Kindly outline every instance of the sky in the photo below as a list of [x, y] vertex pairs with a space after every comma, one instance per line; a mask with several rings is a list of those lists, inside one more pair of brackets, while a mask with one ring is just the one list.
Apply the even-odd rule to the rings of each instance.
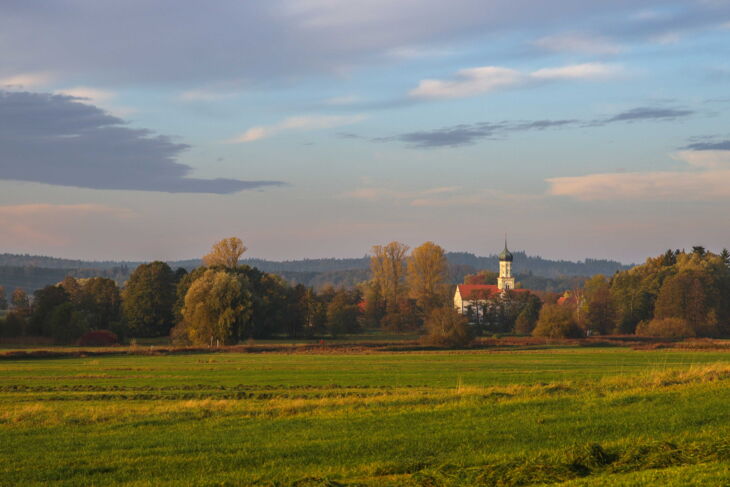
[[535, 1], [531, 0], [290, 0], [200, 2], [191, 0], [51, 0], [43, 2], [1, 0], [0, 17], [0, 251], [86, 259], [169, 260], [199, 257], [221, 238], [237, 235], [245, 241], [248, 257], [280, 259], [363, 256], [374, 246], [395, 240], [414, 246], [431, 240], [450, 250], [488, 255], [500, 251], [506, 233], [512, 249], [559, 259], [613, 258], [630, 264], [671, 249], [702, 245], [714, 251], [730, 246], [730, 0]]

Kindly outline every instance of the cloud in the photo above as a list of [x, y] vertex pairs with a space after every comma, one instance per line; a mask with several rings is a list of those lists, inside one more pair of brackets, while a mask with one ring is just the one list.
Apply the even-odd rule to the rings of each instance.
[[489, 205], [506, 205], [513, 206], [536, 200], [544, 199], [545, 195], [512, 194], [490, 189], [468, 190], [458, 186], [448, 186], [436, 187], [420, 190], [404, 191], [372, 186], [366, 186], [341, 195], [344, 198], [360, 200], [375, 203], [388, 202], [416, 208], [478, 207], [483, 207]]
[[96, 106], [103, 108], [113, 115], [119, 117], [127, 116], [136, 112], [137, 110], [133, 108], [114, 105], [113, 100], [118, 96], [114, 91], [82, 86], [58, 90], [54, 93], [64, 95], [87, 102]]
[[675, 159], [685, 162], [696, 168], [711, 169], [715, 169], [730, 168], [730, 150], [716, 150], [705, 149], [701, 150], [693, 150], [681, 151], [674, 155]]
[[274, 125], [256, 126], [249, 129], [238, 136], [231, 138], [226, 142], [233, 143], [244, 143], [251, 142], [272, 136], [283, 131], [292, 130], [298, 130], [305, 131], [332, 128], [356, 123], [365, 119], [364, 115], [344, 116], [329, 115], [325, 116], [305, 116], [289, 117]]
[[205, 102], [222, 100], [236, 97], [244, 93], [247, 88], [245, 81], [238, 79], [234, 79], [221, 82], [209, 83], [201, 87], [184, 91], [178, 94], [178, 99], [187, 102], [196, 102], [203, 101]]
[[134, 217], [135, 213], [127, 209], [95, 204], [23, 204], [0, 206], [0, 225], [4, 229], [0, 234], [0, 245], [6, 248], [26, 248], [31, 241], [33, 245], [62, 246], [70, 243], [74, 234], [83, 226], [92, 226], [111, 221], [123, 221]]
[[326, 105], [335, 106], [344, 106], [351, 105], [357, 103], [361, 101], [360, 97], [353, 95], [346, 95], [342, 96], [332, 97], [327, 99], [322, 102]]
[[120, 118], [111, 115], [96, 107], [69, 96], [38, 93], [0, 91], [0, 179], [37, 182], [56, 185], [101, 189], [109, 189], [199, 193], [230, 193], [282, 183], [273, 181], [244, 181], [232, 179], [202, 179], [187, 177], [192, 168], [175, 160], [189, 146], [174, 142], [168, 137], [154, 134], [148, 130], [128, 128]]
[[545, 68], [527, 73], [508, 68], [496, 66], [487, 66], [465, 69], [458, 71], [453, 79], [447, 80], [429, 79], [421, 80], [416, 88], [412, 89], [408, 94], [412, 97], [426, 99], [442, 99], [470, 97], [495, 91], [519, 87], [540, 82], [564, 80], [600, 80], [609, 79], [616, 76], [623, 71], [619, 66], [600, 63], [585, 63], [552, 68]]
[[224, 93], [215, 91], [207, 90], [188, 90], [180, 93], [179, 98], [183, 101], [189, 102], [206, 101], [215, 101], [223, 99], [229, 98], [236, 95], [229, 93]]
[[17, 72], [35, 72], [44, 70], [78, 79], [94, 79], [99, 85], [177, 82], [204, 83], [243, 79], [259, 86], [275, 80], [300, 80], [302, 76], [340, 73], [355, 66], [397, 61], [393, 54], [417, 55], [424, 45], [433, 50], [466, 42], [507, 33], [520, 33], [537, 28], [545, 32], [559, 32], [577, 25], [591, 25], [605, 37], [619, 39], [636, 39], [665, 32], [728, 23], [727, 6], [687, 1], [674, 2], [674, 14], [660, 18], [627, 19], [632, 12], [666, 10], [667, 0], [616, 0], [609, 2], [506, 0], [454, 0], [445, 15], [443, 0], [375, 0], [356, 2], [349, 0], [274, 0], [266, 2], [220, 0], [202, 9], [196, 0], [129, 1], [102, 3], [97, 0], [48, 0], [42, 9], [20, 1], [0, 1], [0, 45], [19, 47], [0, 50], [0, 77]]
[[717, 142], [698, 142], [692, 143], [686, 146], [686, 149], [697, 151], [730, 151], [730, 140], [725, 140]]
[[690, 170], [674, 171], [607, 173], [590, 174], [582, 176], [550, 178], [546, 180], [550, 186], [548, 194], [556, 196], [565, 196], [585, 201], [648, 200], [703, 201], [730, 198], [730, 151], [713, 151], [702, 153], [691, 151], [684, 151], [674, 155], [676, 159], [684, 161], [690, 166]]
[[341, 197], [351, 199], [363, 200], [372, 202], [385, 200], [404, 201], [413, 200], [408, 203], [412, 206], [419, 206], [412, 203], [424, 197], [435, 197], [453, 194], [460, 190], [460, 187], [454, 186], [442, 186], [413, 191], [398, 191], [380, 187], [367, 186], [348, 192], [342, 194]]
[[65, 215], [81, 215], [102, 214], [110, 217], [121, 218], [128, 218], [134, 215], [133, 211], [123, 208], [117, 208], [104, 205], [94, 204], [22, 204], [20, 205], [10, 205], [0, 206], [0, 215], [4, 218], [27, 218], [36, 215], [45, 215], [54, 218]]
[[0, 89], [7, 90], [25, 90], [48, 84], [52, 79], [51, 75], [47, 73], [26, 73], [24, 74], [18, 74], [1, 78], [0, 79]]
[[543, 37], [533, 42], [533, 45], [543, 50], [554, 52], [574, 52], [587, 54], [604, 55], [613, 55], [620, 54], [625, 48], [605, 38], [600, 36], [581, 34], [563, 34]]
[[525, 76], [516, 70], [494, 66], [485, 66], [474, 68], [464, 69], [457, 72], [454, 80], [444, 80], [428, 79], [420, 81], [417, 87], [409, 92], [409, 96], [420, 98], [457, 98], [473, 96], [497, 90], [517, 86], [526, 82]]
[[389, 137], [372, 139], [379, 142], [398, 141], [403, 142], [415, 148], [454, 147], [472, 144], [479, 140], [492, 137], [504, 128], [504, 124], [481, 123], [476, 124], [464, 124], [431, 130], [409, 132]]
[[[627, 123], [643, 121], [670, 121], [691, 116], [697, 112], [687, 109], [660, 107], [638, 107], [614, 115], [591, 120], [570, 119], [521, 121], [483, 122], [471, 124], [462, 124], [435, 129], [409, 132], [385, 137], [378, 137], [369, 139], [374, 142], [391, 142], [396, 141], [403, 142], [414, 148], [458, 147], [475, 143], [481, 140], [496, 139], [507, 137], [511, 133], [565, 128], [590, 127], [598, 127], [613, 123], [623, 122]], [[346, 133], [339, 136], [349, 138], [365, 138], [354, 134]], [[689, 148], [698, 147], [702, 144], [692, 144]]]
[[620, 113], [605, 119], [595, 121], [596, 123], [605, 124], [615, 122], [629, 122], [647, 120], [672, 120], [689, 116], [695, 113], [694, 111], [685, 109], [654, 107], [638, 107]]
[[623, 69], [619, 66], [615, 65], [600, 63], [584, 63], [554, 68], [545, 68], [535, 71], [530, 74], [531, 77], [540, 80], [604, 80], [613, 78], [623, 73]]
[[441, 49], [409, 46], [402, 46], [395, 48], [389, 49], [386, 51], [386, 55], [396, 59], [409, 60], [453, 55], [454, 51], [445, 49]]
[[114, 98], [117, 95], [111, 91], [81, 86], [72, 88], [60, 90], [57, 92], [60, 94], [89, 101], [96, 105], [106, 102]]

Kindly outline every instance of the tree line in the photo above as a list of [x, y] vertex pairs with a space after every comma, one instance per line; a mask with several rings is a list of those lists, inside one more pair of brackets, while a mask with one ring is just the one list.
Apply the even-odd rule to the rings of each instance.
[[101, 277], [82, 279], [67, 277], [57, 284], [47, 286], [34, 292], [32, 296], [17, 287], [8, 300], [0, 287], [0, 309], [10, 308], [4, 319], [0, 319], [0, 337], [50, 337], [57, 343], [75, 343], [87, 333], [97, 330], [107, 330], [119, 340], [170, 336], [177, 345], [218, 343], [228, 344], [247, 339], [283, 335], [294, 337], [351, 333], [359, 330], [359, 304], [361, 297], [358, 291], [328, 288], [318, 293], [301, 285], [292, 286], [277, 275], [265, 273], [246, 265], [238, 265], [238, 259], [245, 249], [240, 239], [232, 238], [218, 242], [204, 259], [204, 265], [189, 272], [182, 268], [174, 270], [166, 263], [158, 261], [139, 265], [120, 290], [114, 280]]
[[679, 250], [668, 250], [662, 255], [648, 259], [645, 263], [607, 277], [602, 275], [593, 276], [583, 286], [568, 293], [557, 303], [545, 304], [533, 334], [545, 336], [575, 336], [615, 334], [632, 334], [672, 338], [691, 337], [730, 337], [730, 252], [725, 248], [718, 254], [707, 251], [703, 246], [695, 246], [691, 251]]
[[[365, 328], [381, 328], [398, 331], [422, 329], [430, 314], [439, 307], [451, 310], [447, 260], [443, 249], [430, 241], [408, 253], [408, 247], [398, 242], [374, 247], [370, 263], [373, 278], [351, 289], [325, 287], [318, 292], [302, 285], [291, 285], [280, 277], [239, 263], [239, 258], [247, 250], [239, 238], [228, 238], [215, 244], [200, 266], [189, 272], [182, 268], [174, 270], [167, 264], [159, 261], [138, 265], [121, 290], [112, 279], [98, 277], [83, 279], [67, 277], [57, 284], [44, 287], [29, 296], [21, 289], [16, 289], [10, 300], [10, 311], [0, 323], [0, 334], [4, 336], [48, 336], [58, 343], [72, 343], [93, 330], [108, 330], [120, 339], [170, 336], [175, 345], [230, 344], [253, 338], [280, 336], [296, 337], [333, 336], [358, 332]], [[0, 292], [0, 306], [5, 296]]]
[[[557, 294], [507, 291], [493, 296], [469, 296], [474, 300], [464, 317], [453, 309], [453, 292], [445, 250], [431, 241], [412, 249], [399, 242], [373, 246], [370, 258], [371, 278], [350, 289], [326, 287], [317, 292], [308, 286], [290, 284], [279, 276], [239, 263], [246, 248], [239, 238], [228, 238], [215, 244], [200, 266], [189, 272], [158, 261], [137, 266], [121, 289], [113, 279], [102, 277], [82, 278], [66, 277], [60, 282], [35, 291], [32, 296], [17, 287], [9, 297], [0, 286], [0, 309], [10, 309], [0, 321], [0, 337], [49, 337], [57, 343], [74, 343], [89, 333], [105, 329], [119, 339], [169, 336], [176, 345], [232, 344], [253, 338], [338, 336], [368, 329], [425, 332], [429, 341], [440, 344], [465, 344], [479, 332], [529, 334], [544, 336], [584, 336], [588, 334], [636, 334], [659, 336], [730, 336], [730, 254], [726, 249], [718, 255], [696, 246], [691, 252], [669, 251], [631, 269], [617, 272], [609, 278], [598, 274], [560, 298]], [[465, 277], [468, 284], [494, 284], [496, 272], [484, 271]]]

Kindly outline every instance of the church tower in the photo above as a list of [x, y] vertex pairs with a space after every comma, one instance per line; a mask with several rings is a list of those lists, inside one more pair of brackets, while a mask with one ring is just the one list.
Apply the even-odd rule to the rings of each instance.
[[507, 247], [507, 242], [505, 237], [505, 245], [504, 249], [499, 256], [499, 268], [498, 287], [500, 291], [510, 290], [515, 288], [515, 280], [512, 275], [511, 268], [513, 259], [513, 255], [509, 251]]

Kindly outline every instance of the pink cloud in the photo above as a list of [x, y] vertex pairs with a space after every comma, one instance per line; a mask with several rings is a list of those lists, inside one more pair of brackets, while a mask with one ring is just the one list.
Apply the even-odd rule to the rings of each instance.
[[77, 240], [88, 237], [89, 231], [105, 222], [125, 220], [133, 217], [134, 213], [130, 210], [93, 204], [58, 205], [50, 204], [25, 204], [0, 206], [0, 227], [4, 228], [0, 236], [0, 246], [10, 249], [33, 249], [41, 246], [48, 247], [61, 247], [74, 244]]
[[600, 173], [581, 176], [550, 178], [546, 180], [550, 186], [548, 194], [558, 196], [566, 196], [585, 201], [604, 200], [656, 200], [701, 201], [730, 198], [730, 153], [726, 151], [685, 151], [674, 155], [674, 158], [685, 162], [693, 169], [682, 171], [668, 171]]

